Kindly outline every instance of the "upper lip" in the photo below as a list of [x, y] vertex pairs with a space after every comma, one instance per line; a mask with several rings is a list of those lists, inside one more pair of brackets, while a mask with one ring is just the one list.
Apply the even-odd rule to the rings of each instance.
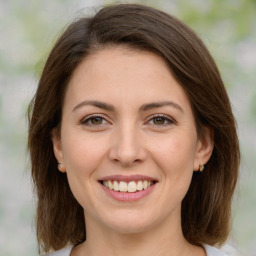
[[156, 181], [158, 180], [152, 177], [141, 175], [127, 175], [129, 176], [123, 175], [109, 175], [111, 176], [106, 176], [101, 178], [101, 179], [98, 180], [101, 181], [107, 180], [116, 181], [123, 181], [127, 182], [134, 181], [145, 181], [143, 180], [152, 181]]

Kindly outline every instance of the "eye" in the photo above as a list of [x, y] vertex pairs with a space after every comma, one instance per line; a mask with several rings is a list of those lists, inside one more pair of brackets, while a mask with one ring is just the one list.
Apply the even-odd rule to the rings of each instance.
[[153, 118], [153, 123], [156, 125], [164, 125], [165, 124], [167, 120], [163, 117], [157, 117]]
[[166, 126], [171, 125], [175, 123], [170, 117], [164, 115], [156, 114], [158, 115], [154, 115], [148, 122], [150, 125], [157, 126]]
[[91, 115], [85, 118], [81, 121], [82, 124], [88, 126], [100, 126], [108, 123], [108, 121], [103, 117], [99, 115]]

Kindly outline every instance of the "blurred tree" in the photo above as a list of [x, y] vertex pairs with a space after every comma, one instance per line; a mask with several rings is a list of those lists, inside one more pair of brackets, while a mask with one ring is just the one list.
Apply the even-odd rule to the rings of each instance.
[[[0, 1], [0, 127], [0, 169], [4, 174], [0, 188], [0, 198], [4, 202], [1, 206], [0, 213], [0, 236], [4, 238], [0, 242], [0, 255], [15, 255], [16, 248], [21, 248], [20, 255], [35, 255], [35, 245], [24, 245], [23, 232], [26, 228], [33, 210], [30, 205], [30, 214], [24, 213], [28, 208], [29, 203], [24, 198], [19, 201], [20, 205], [11, 212], [17, 214], [18, 220], [10, 219], [9, 209], [14, 206], [8, 203], [16, 201], [21, 176], [20, 170], [24, 165], [24, 154], [26, 142], [26, 124], [24, 120], [25, 110], [33, 90], [36, 86], [35, 76], [38, 79], [48, 52], [52, 46], [59, 32], [77, 13], [79, 9], [85, 7], [84, 12], [88, 11], [87, 6], [116, 3], [125, 1], [101, 0], [88, 1], [76, 0], [27, 0]], [[244, 254], [253, 255], [256, 250], [255, 239], [256, 235], [256, 225], [253, 221], [256, 215], [255, 181], [256, 177], [255, 168], [256, 136], [255, 132], [256, 118], [256, 25], [256, 0], [158, 0], [126, 0], [125, 2], [133, 2], [149, 5], [161, 9], [178, 17], [194, 29], [206, 44], [216, 61], [229, 92], [238, 123], [243, 157], [239, 195], [242, 200], [235, 204], [234, 233], [240, 247]], [[9, 236], [12, 240], [10, 248], [6, 246]], [[29, 241], [33, 235], [27, 236]], [[24, 215], [27, 222], [23, 223]]]

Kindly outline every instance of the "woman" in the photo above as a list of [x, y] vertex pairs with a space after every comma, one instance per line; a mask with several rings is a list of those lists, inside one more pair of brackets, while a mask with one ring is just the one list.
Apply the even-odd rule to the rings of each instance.
[[225, 242], [229, 234], [231, 202], [237, 179], [240, 155], [235, 123], [227, 94], [216, 66], [205, 46], [193, 31], [180, 21], [169, 15], [153, 8], [132, 4], [121, 4], [103, 8], [93, 17], [79, 19], [69, 26], [56, 43], [45, 65], [35, 97], [30, 106], [29, 147], [32, 165], [32, 175], [38, 199], [37, 214], [37, 236], [41, 252], [46, 253], [59, 250], [51, 255], [87, 255], [198, 255], [225, 255], [216, 248]]

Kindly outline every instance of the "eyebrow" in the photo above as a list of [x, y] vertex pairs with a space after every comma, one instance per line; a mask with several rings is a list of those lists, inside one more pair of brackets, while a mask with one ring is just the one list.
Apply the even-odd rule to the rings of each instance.
[[142, 111], [146, 111], [156, 108], [158, 108], [166, 106], [170, 106], [182, 112], [184, 112], [184, 111], [179, 104], [176, 103], [172, 101], [165, 101], [161, 102], [155, 102], [147, 104], [143, 104], [140, 108], [139, 110]]
[[79, 108], [81, 108], [83, 106], [95, 106], [95, 107], [110, 111], [114, 111], [115, 110], [114, 106], [111, 105], [103, 102], [91, 100], [87, 100], [85, 101], [84, 101], [80, 103], [74, 107], [73, 112]]
[[[150, 109], [158, 108], [166, 106], [170, 106], [184, 113], [184, 111], [181, 107], [181, 106], [176, 103], [172, 101], [165, 101], [161, 102], [155, 102], [147, 104], [143, 104], [139, 109], [140, 112], [145, 111], [152, 110]], [[74, 107], [73, 112], [78, 109], [84, 106], [95, 106], [95, 107], [109, 111], [115, 111], [115, 107], [113, 105], [99, 101], [89, 100], [87, 100], [80, 103]]]

